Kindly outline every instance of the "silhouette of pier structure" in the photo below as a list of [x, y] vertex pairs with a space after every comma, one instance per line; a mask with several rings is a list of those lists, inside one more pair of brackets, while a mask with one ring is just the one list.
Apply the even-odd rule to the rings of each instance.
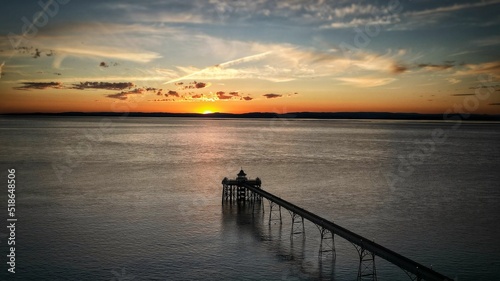
[[[411, 280], [446, 281], [454, 280], [439, 273], [430, 268], [418, 263], [364, 237], [334, 223], [270, 193], [261, 188], [261, 181], [259, 178], [253, 179], [248, 179], [244, 171], [240, 170], [235, 180], [225, 177], [222, 181], [222, 203], [225, 204], [262, 201], [265, 198], [269, 204], [269, 225], [274, 221], [282, 224], [283, 220], [281, 209], [283, 208], [288, 211], [291, 217], [291, 238], [295, 235], [305, 235], [304, 219], [312, 222], [319, 230], [321, 237], [321, 241], [319, 247], [319, 255], [326, 252], [332, 253], [335, 259], [335, 237], [338, 236], [350, 242], [358, 252], [359, 256], [359, 264], [357, 280], [377, 280], [375, 261], [375, 256], [382, 258], [400, 268], [409, 276]], [[266, 208], [262, 208], [263, 212]]]

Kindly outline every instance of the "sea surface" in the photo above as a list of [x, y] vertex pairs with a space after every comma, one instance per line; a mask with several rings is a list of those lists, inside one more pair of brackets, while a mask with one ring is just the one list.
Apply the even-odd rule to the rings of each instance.
[[[101, 117], [0, 117], [0, 176], [4, 186], [0, 188], [0, 280], [356, 280], [359, 262], [358, 252], [350, 243], [335, 236], [336, 258], [326, 254], [318, 256], [320, 238], [318, 229], [306, 220], [305, 235], [290, 236], [291, 216], [283, 210], [281, 223], [268, 221], [269, 207], [265, 201], [257, 211], [245, 206], [221, 204], [221, 180], [225, 177], [234, 178], [241, 168], [252, 178], [259, 177], [265, 190], [351, 230], [456, 280], [500, 280], [500, 124], [472, 122], [341, 120], [299, 120], [291, 118], [261, 119], [217, 119]], [[7, 218], [7, 169], [13, 169], [16, 177], [16, 274], [8, 273]], [[410, 280], [402, 270], [380, 258], [375, 258], [378, 280]]]

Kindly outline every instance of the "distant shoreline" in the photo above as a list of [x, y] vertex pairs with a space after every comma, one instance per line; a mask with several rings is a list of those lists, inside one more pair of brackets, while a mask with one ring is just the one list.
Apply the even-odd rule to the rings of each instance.
[[445, 116], [444, 114], [430, 114], [408, 113], [372, 112], [294, 112], [282, 114], [267, 112], [255, 112], [238, 114], [228, 113], [213, 113], [209, 114], [193, 113], [162, 113], [126, 112], [65, 112], [61, 113], [14, 113], [0, 114], [0, 116], [9, 117], [43, 116], [80, 117], [120, 117], [124, 116], [133, 117], [179, 117], [202, 118], [210, 119], [215, 118], [276, 118], [299, 119], [365, 119], [388, 120], [430, 120], [453, 121], [461, 120], [468, 121], [500, 121], [500, 115], [474, 114], [449, 114]]

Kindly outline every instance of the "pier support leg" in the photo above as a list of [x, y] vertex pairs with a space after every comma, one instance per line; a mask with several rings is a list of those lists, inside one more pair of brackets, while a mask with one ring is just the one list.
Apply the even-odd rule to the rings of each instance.
[[[281, 207], [280, 205], [275, 203], [275, 202], [268, 200], [270, 206], [269, 219], [269, 223], [270, 225], [272, 221], [279, 220], [279, 223], [282, 224]], [[277, 206], [278, 208], [275, 207]]]
[[224, 184], [223, 186], [222, 195], [222, 201], [223, 203], [228, 201], [232, 202], [233, 200], [233, 191], [234, 187], [231, 185]]
[[222, 193], [222, 204], [224, 204], [225, 199], [226, 201], [227, 195], [227, 185], [225, 184], [223, 184]]
[[336, 258], [336, 254], [335, 245], [334, 235], [331, 231], [324, 228], [317, 226], [320, 231], [321, 238], [319, 252], [319, 256], [321, 256], [325, 253], [331, 253], [331, 254], [334, 260]]
[[291, 232], [291, 237], [292, 239], [294, 235], [303, 234], [305, 235], [304, 218], [297, 214], [290, 211], [289, 210], [292, 219]]
[[245, 187], [239, 186], [237, 188], [237, 201], [245, 201], [246, 199], [246, 193], [247, 191]]
[[376, 281], [377, 279], [375, 261], [375, 257], [374, 253], [367, 250], [359, 246], [355, 245], [356, 248], [358, 252], [360, 258], [357, 281], [365, 280], [369, 280]]

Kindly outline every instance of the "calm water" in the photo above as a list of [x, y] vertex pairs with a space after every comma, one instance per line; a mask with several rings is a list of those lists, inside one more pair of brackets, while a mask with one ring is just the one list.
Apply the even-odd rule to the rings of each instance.
[[[268, 225], [267, 218], [246, 209], [221, 204], [221, 181], [225, 176], [234, 177], [242, 166], [250, 178], [261, 177], [265, 189], [354, 231], [457, 280], [500, 280], [500, 172], [500, 124], [465, 123], [457, 128], [452, 124], [439, 122], [308, 120], [279, 119], [267, 120], [216, 120], [153, 118], [76, 118], [0, 118], [0, 161], [2, 182], [6, 182], [8, 168], [16, 168], [17, 183], [16, 276], [6, 275], [6, 217], [7, 187], [2, 188], [0, 220], [1, 280], [15, 277], [22, 280], [356, 280], [358, 256], [353, 246], [340, 238], [336, 239], [337, 257], [334, 263], [329, 255], [318, 259], [319, 233], [315, 226], [306, 222], [306, 237], [290, 240], [290, 217], [285, 211], [283, 225]], [[403, 271], [381, 259], [376, 259], [379, 280], [409, 280]], [[447, 139], [429, 144], [433, 134], [442, 133]], [[419, 153], [417, 142], [427, 142], [426, 154]], [[411, 157], [413, 164], [402, 166], [402, 160]]]

